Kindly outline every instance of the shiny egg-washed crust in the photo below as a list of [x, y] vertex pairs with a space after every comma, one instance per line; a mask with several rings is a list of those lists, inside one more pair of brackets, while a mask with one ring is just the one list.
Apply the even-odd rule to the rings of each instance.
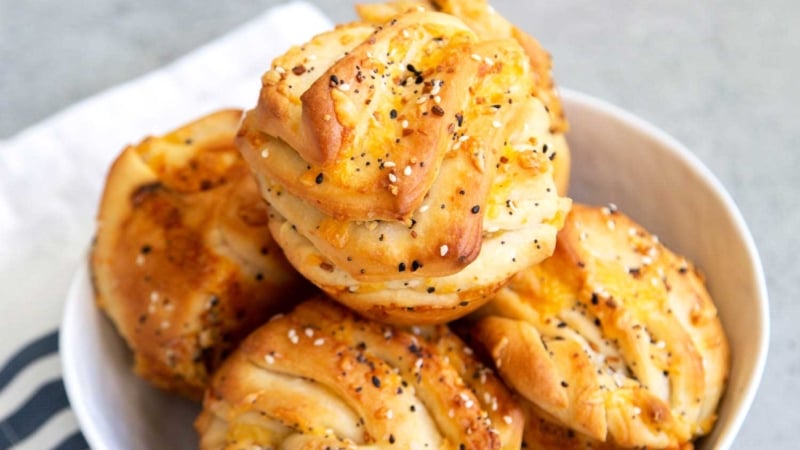
[[716, 418], [715, 412], [729, 373], [729, 347], [714, 306], [700, 274], [690, 262], [666, 249], [656, 238], [613, 207], [602, 208], [575, 204], [558, 239], [554, 256], [514, 277], [485, 308], [475, 314], [482, 317], [473, 330], [475, 340], [486, 347], [505, 381], [534, 405], [529, 434], [550, 443], [535, 448], [593, 448], [601, 443], [609, 447], [690, 448], [692, 438], [708, 433]]
[[90, 259], [97, 304], [106, 312], [134, 352], [135, 372], [157, 386], [199, 400], [211, 373], [240, 340], [274, 313], [288, 309], [313, 290], [288, 263], [269, 233], [267, 208], [247, 167], [233, 143], [242, 113], [236, 110], [224, 110], [207, 116], [161, 137], [149, 137], [138, 145], [126, 148], [110, 168], [99, 210], [97, 232]]
[[[430, 322], [452, 319], [475, 307], [514, 273], [550, 255], [570, 201], [559, 196], [553, 180], [554, 137], [549, 131], [549, 116], [541, 101], [532, 95], [533, 79], [526, 51], [513, 39], [478, 41], [473, 31], [456, 18], [442, 13], [411, 11], [380, 27], [353, 23], [323, 34], [277, 58], [265, 76], [258, 107], [247, 114], [236, 142], [257, 177], [264, 197], [275, 210], [276, 218], [301, 235], [296, 238], [283, 231], [278, 240], [297, 269], [331, 295], [371, 317], [388, 318], [370, 312], [374, 307], [386, 312], [401, 310], [413, 321]], [[331, 130], [341, 138], [318, 137]], [[424, 309], [438, 312], [426, 317]]]
[[529, 58], [534, 79], [533, 94], [543, 102], [550, 116], [550, 130], [553, 135], [552, 151], [558, 156], [553, 160], [554, 170], [554, 178], [560, 194], [565, 196], [568, 190], [571, 157], [564, 135], [568, 129], [568, 125], [563, 108], [552, 74], [552, 59], [549, 53], [542, 47], [538, 41], [512, 24], [490, 6], [486, 0], [399, 0], [384, 3], [358, 4], [356, 9], [360, 17], [367, 22], [381, 24], [389, 21], [394, 16], [405, 11], [421, 8], [443, 12], [454, 16], [465, 22], [477, 35], [480, 40], [489, 40], [505, 38], [513, 38], [522, 46]]
[[524, 416], [512, 395], [493, 373], [474, 359], [471, 350], [444, 325], [419, 328], [397, 328], [362, 319], [340, 306], [319, 296], [303, 303], [287, 315], [275, 317], [250, 335], [216, 373], [205, 397], [203, 409], [195, 424], [200, 436], [200, 448], [206, 450], [251, 448], [312, 449], [334, 448], [411, 449], [520, 449]]

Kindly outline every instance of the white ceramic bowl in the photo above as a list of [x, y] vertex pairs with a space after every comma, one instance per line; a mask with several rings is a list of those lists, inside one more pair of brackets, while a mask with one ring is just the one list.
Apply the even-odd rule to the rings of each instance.
[[[571, 128], [568, 137], [573, 157], [571, 196], [577, 201], [594, 204], [616, 203], [620, 209], [654, 233], [669, 247], [693, 260], [704, 272], [730, 342], [733, 356], [729, 384], [719, 410], [719, 419], [712, 433], [698, 443], [697, 449], [724, 449], [730, 446], [748, 411], [760, 380], [766, 358], [769, 328], [767, 294], [761, 265], [749, 231], [736, 207], [715, 177], [682, 145], [651, 125], [611, 105], [579, 93], [564, 90], [563, 96]], [[110, 323], [94, 305], [87, 271], [84, 267], [78, 273], [69, 294], [61, 334], [61, 351], [67, 392], [86, 438], [94, 449], [196, 449], [198, 442], [191, 424], [199, 408], [185, 400], [157, 391], [131, 373], [130, 354]]]

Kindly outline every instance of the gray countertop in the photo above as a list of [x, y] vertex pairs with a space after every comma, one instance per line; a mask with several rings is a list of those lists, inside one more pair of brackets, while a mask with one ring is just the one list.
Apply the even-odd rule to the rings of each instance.
[[[734, 448], [797, 449], [800, 397], [797, 382], [800, 371], [799, 337], [800, 303], [794, 297], [800, 273], [797, 257], [800, 252], [800, 209], [796, 199], [800, 191], [800, 129], [797, 117], [800, 100], [800, 2], [793, 0], [731, 0], [650, 2], [613, 0], [494, 1], [495, 8], [535, 36], [554, 54], [556, 80], [562, 85], [606, 99], [657, 125], [687, 145], [718, 177], [739, 206], [753, 234], [763, 260], [770, 296], [772, 335], [765, 376], [753, 406]], [[223, 33], [278, 2], [273, 0], [213, 1], [108, 0], [104, 1], [44, 0], [0, 3], [0, 138], [7, 137], [82, 98], [156, 68]], [[315, 1], [336, 22], [354, 19], [350, 1]]]

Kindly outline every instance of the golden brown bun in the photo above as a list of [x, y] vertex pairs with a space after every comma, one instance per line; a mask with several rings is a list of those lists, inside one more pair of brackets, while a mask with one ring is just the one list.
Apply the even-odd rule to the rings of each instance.
[[210, 373], [244, 336], [274, 313], [291, 308], [295, 299], [312, 291], [311, 287], [294, 271], [270, 236], [267, 224], [267, 210], [248, 169], [232, 142], [243, 112], [229, 109], [212, 114], [161, 137], [150, 137], [138, 145], [126, 148], [111, 167], [99, 210], [97, 235], [91, 254], [91, 265], [97, 302], [109, 316], [134, 352], [136, 373], [160, 387], [199, 400]]
[[361, 4], [356, 6], [357, 11], [362, 19], [368, 22], [379, 24], [387, 22], [394, 16], [405, 11], [421, 8], [447, 13], [457, 17], [463, 21], [483, 40], [513, 38], [522, 46], [529, 59], [534, 79], [533, 94], [542, 101], [548, 111], [551, 123], [553, 160], [555, 181], [560, 195], [566, 195], [568, 190], [571, 156], [564, 135], [568, 129], [568, 125], [552, 74], [552, 58], [537, 40], [516, 27], [493, 9], [486, 0], [399, 0], [386, 3]]
[[512, 396], [492, 372], [473, 359], [472, 352], [444, 325], [422, 328], [400, 329], [361, 319], [342, 307], [319, 297], [304, 303], [287, 315], [276, 317], [250, 335], [216, 373], [205, 397], [203, 411], [195, 423], [203, 450], [244, 448], [321, 449], [325, 448], [470, 449], [520, 449], [524, 416]]
[[554, 256], [516, 276], [479, 315], [483, 316], [474, 329], [475, 338], [486, 347], [504, 380], [532, 404], [528, 435], [552, 443], [539, 448], [580, 448], [585, 444], [603, 442], [612, 447], [676, 448], [709, 431], [715, 420], [715, 412], [729, 372], [729, 349], [717, 313], [698, 271], [687, 260], [670, 252], [657, 239], [616, 209], [574, 205], [558, 240]]
[[571, 203], [558, 195], [554, 184], [552, 155], [559, 138], [552, 136], [548, 111], [534, 93], [534, 77], [524, 48], [514, 39], [483, 40], [459, 18], [438, 12], [410, 11], [381, 26], [360, 23], [341, 26], [274, 60], [272, 69], [264, 75], [258, 107], [246, 115], [237, 143], [259, 180], [262, 194], [273, 208], [273, 233], [296, 269], [335, 298], [373, 318], [406, 323], [434, 323], [456, 318], [479, 306], [512, 275], [551, 254], [555, 236]]

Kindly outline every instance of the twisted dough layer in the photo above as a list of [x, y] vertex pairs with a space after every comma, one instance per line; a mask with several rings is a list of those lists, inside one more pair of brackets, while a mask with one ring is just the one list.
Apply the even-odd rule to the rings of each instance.
[[543, 448], [580, 448], [588, 446], [670, 448], [690, 446], [690, 440], [709, 431], [715, 419], [715, 411], [729, 371], [729, 349], [716, 310], [703, 283], [702, 277], [690, 263], [666, 249], [655, 237], [614, 209], [575, 205], [560, 235], [554, 256], [515, 277], [486, 308], [474, 331], [477, 340], [488, 348], [502, 377], [529, 402], [529, 444]]
[[233, 143], [242, 112], [231, 110], [210, 115], [161, 137], [152, 137], [123, 151], [111, 168], [99, 210], [97, 236], [90, 256], [97, 304], [104, 309], [134, 352], [136, 372], [158, 386], [199, 400], [211, 372], [239, 340], [274, 313], [292, 308], [294, 299], [311, 292], [311, 287], [294, 271], [270, 236], [267, 224], [267, 209], [248, 170]]
[[405, 323], [442, 322], [465, 314], [482, 303], [513, 274], [550, 255], [570, 200], [559, 197], [553, 179], [554, 140], [546, 107], [536, 96], [529, 56], [515, 38], [485, 40], [454, 15], [415, 10], [397, 16], [381, 27], [358, 22], [318, 36], [274, 61], [272, 70], [265, 74], [258, 107], [246, 115], [238, 142], [275, 214], [272, 232], [294, 266], [333, 297], [371, 317]]
[[249, 336], [215, 375], [195, 427], [201, 435], [201, 449], [280, 448], [289, 450], [294, 448], [511, 449], [520, 449], [523, 423], [523, 415], [510, 393], [491, 371], [477, 363], [469, 349], [443, 325], [426, 328], [399, 329], [361, 319], [341, 307], [320, 297], [301, 304], [289, 315], [276, 317]]
[[409, 10], [420, 8], [447, 13], [460, 19], [466, 24], [483, 40], [513, 38], [523, 47], [531, 65], [533, 79], [533, 95], [540, 99], [549, 113], [552, 149], [557, 156], [553, 159], [554, 177], [559, 194], [566, 195], [569, 182], [570, 154], [564, 134], [568, 129], [568, 125], [552, 74], [552, 59], [549, 53], [542, 47], [538, 41], [512, 24], [492, 8], [486, 0], [397, 0], [383, 3], [359, 4], [356, 8], [361, 18], [367, 22], [381, 24], [390, 21], [392, 17]]

